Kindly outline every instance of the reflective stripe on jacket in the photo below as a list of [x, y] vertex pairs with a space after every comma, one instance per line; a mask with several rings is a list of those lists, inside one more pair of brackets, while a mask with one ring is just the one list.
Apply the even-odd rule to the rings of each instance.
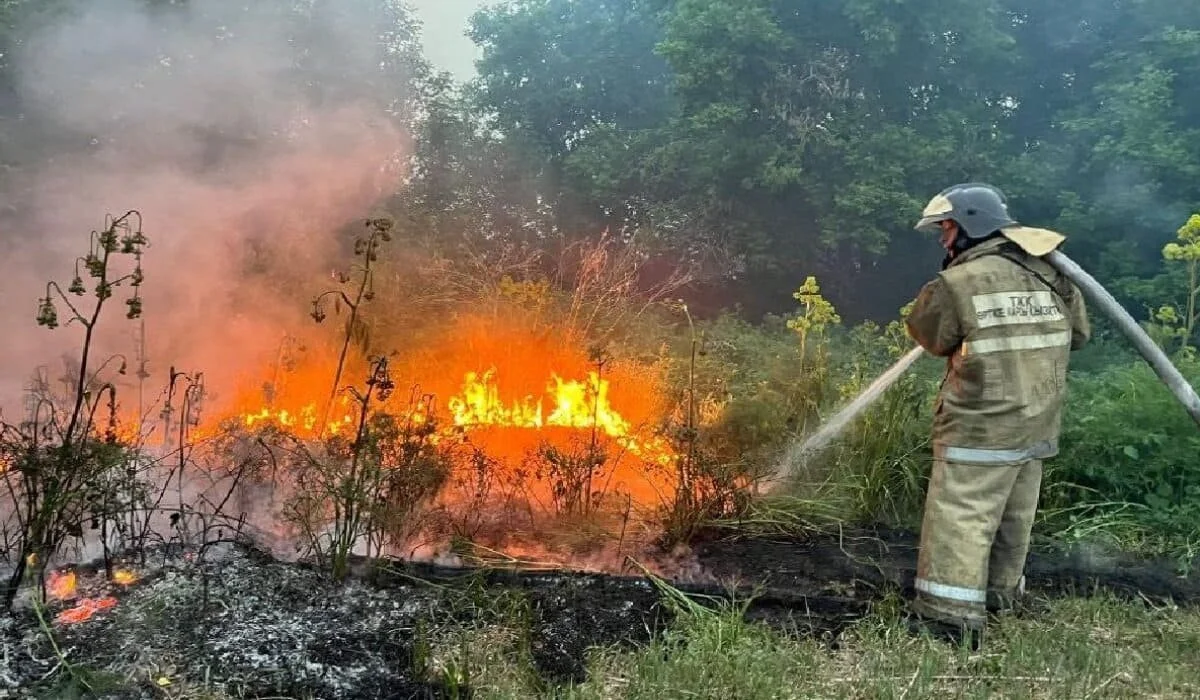
[[1003, 237], [985, 241], [957, 256], [949, 266], [922, 289], [906, 322], [910, 335], [930, 353], [947, 358], [947, 369], [935, 410], [933, 441], [936, 456], [949, 461], [979, 464], [1013, 464], [1057, 455], [1069, 352], [1083, 347], [1091, 336], [1083, 298], [1078, 289], [1047, 263], [1025, 253]]

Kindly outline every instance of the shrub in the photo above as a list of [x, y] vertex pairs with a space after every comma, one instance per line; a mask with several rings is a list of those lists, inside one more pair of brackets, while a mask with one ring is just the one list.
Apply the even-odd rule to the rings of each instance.
[[[1094, 343], [1073, 358], [1059, 457], [1047, 461], [1039, 533], [1049, 538], [1092, 537], [1099, 531], [1127, 542], [1153, 540], [1161, 548], [1188, 554], [1200, 540], [1200, 469], [1193, 459], [1200, 449], [1200, 436], [1190, 418], [1142, 360], [1114, 338], [1115, 332], [1104, 318], [1096, 318]], [[797, 347], [790, 344], [786, 328], [798, 325], [771, 318], [759, 326], [725, 316], [704, 325], [706, 355], [698, 364], [699, 384], [718, 407], [715, 418], [704, 426], [702, 441], [720, 465], [738, 464], [742, 473], [762, 473], [788, 441], [800, 439], [854, 397], [912, 345], [898, 321], [883, 329], [869, 322], [850, 328], [831, 323], [816, 348], [809, 339], [808, 355], [829, 358], [801, 368]], [[739, 513], [743, 526], [793, 530], [838, 523], [875, 524], [918, 529], [931, 460], [930, 433], [932, 405], [943, 371], [942, 362], [928, 358], [917, 363], [828, 449], [811, 459], [784, 491], [752, 504], [752, 514]], [[1200, 380], [1200, 364], [1190, 348], [1183, 348], [1175, 360], [1189, 380]]]
[[[1070, 397], [1065, 410], [1061, 455], [1047, 463], [1046, 509], [1067, 513], [1078, 504], [1104, 504], [1099, 513], [1135, 506], [1129, 513], [1134, 523], [1157, 537], [1180, 541], [1200, 538], [1200, 467], [1195, 458], [1200, 452], [1200, 434], [1192, 420], [1144, 362], [1116, 366], [1101, 373], [1072, 376]], [[1200, 378], [1200, 362], [1184, 353], [1176, 361], [1182, 372], [1194, 385]], [[1065, 527], [1070, 521], [1050, 519], [1049, 526]]]
[[46, 381], [40, 381], [30, 396], [28, 416], [20, 424], [0, 424], [0, 468], [10, 500], [3, 515], [4, 555], [11, 559], [12, 573], [5, 587], [3, 605], [10, 610], [30, 566], [36, 580], [42, 582], [45, 568], [69, 538], [81, 538], [85, 529], [106, 527], [119, 515], [128, 511], [128, 500], [142, 493], [132, 457], [118, 435], [116, 387], [104, 378], [106, 372], [124, 372], [124, 360], [118, 356], [97, 364], [95, 340], [100, 318], [119, 288], [133, 289], [125, 301], [127, 319], [141, 316], [142, 251], [147, 242], [138, 212], [131, 211], [118, 218], [109, 217], [103, 230], [92, 232], [88, 254], [77, 261], [73, 280], [65, 291], [55, 282], [49, 282], [38, 309], [37, 324], [52, 329], [60, 325], [60, 307], [65, 308], [65, 323], [75, 323], [84, 330], [76, 368], [65, 396], [54, 395]]

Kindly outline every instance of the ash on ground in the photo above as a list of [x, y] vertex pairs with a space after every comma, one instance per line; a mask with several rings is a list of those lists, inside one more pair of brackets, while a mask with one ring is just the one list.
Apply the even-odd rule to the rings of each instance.
[[[0, 698], [31, 697], [160, 698], [387, 699], [472, 697], [466, 668], [472, 654], [499, 654], [536, 674], [545, 688], [583, 680], [590, 648], [644, 643], [671, 621], [673, 611], [648, 577], [497, 568], [464, 569], [430, 564], [356, 561], [355, 576], [340, 585], [316, 567], [278, 561], [261, 549], [224, 543], [203, 553], [180, 553], [136, 569], [137, 583], [112, 585], [94, 566], [76, 570], [76, 600], [50, 604], [39, 619], [30, 608], [0, 622]], [[715, 538], [695, 548], [693, 564], [717, 580], [742, 583], [732, 587], [674, 582], [681, 591], [715, 598], [753, 594], [746, 616], [794, 633], [834, 642], [888, 590], [911, 594], [917, 548], [914, 534], [873, 530], [794, 539]], [[1200, 603], [1200, 576], [1181, 576], [1166, 562], [1126, 555], [1101, 557], [1057, 550], [1030, 554], [1029, 587], [1040, 595], [1087, 595], [1106, 590], [1136, 599], [1191, 606]], [[55, 617], [81, 599], [116, 599], [83, 622], [63, 624]]]
[[[537, 586], [493, 586], [476, 577], [447, 585], [404, 575], [362, 577], [338, 584], [316, 568], [280, 562], [251, 548], [230, 545], [208, 553], [202, 566], [175, 559], [142, 574], [142, 581], [117, 593], [117, 604], [80, 623], [61, 624], [53, 617], [75, 601], [48, 604], [40, 624], [33, 610], [25, 611], [3, 629], [3, 657], [0, 661], [0, 697], [161, 698], [167, 689], [192, 689], [239, 698], [343, 698], [348, 699], [469, 697], [470, 691], [452, 681], [460, 637], [465, 630], [507, 628], [513, 647], [525, 650], [537, 671], [548, 680], [582, 680], [585, 652], [590, 646], [643, 641], [662, 620], [659, 595], [647, 582], [609, 581], [603, 577], [541, 576]], [[90, 574], [78, 571], [80, 594], [102, 585], [103, 572]]]

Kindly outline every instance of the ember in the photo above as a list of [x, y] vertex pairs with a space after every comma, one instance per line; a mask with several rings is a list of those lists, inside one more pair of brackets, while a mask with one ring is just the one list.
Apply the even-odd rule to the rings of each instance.
[[100, 598], [86, 598], [80, 601], [75, 607], [65, 610], [54, 618], [61, 624], [76, 624], [90, 619], [97, 613], [112, 609], [118, 603], [114, 597], [102, 597]]
[[114, 583], [124, 586], [132, 585], [138, 581], [138, 577], [134, 572], [124, 569], [119, 569], [115, 571], [114, 570], [112, 579]]

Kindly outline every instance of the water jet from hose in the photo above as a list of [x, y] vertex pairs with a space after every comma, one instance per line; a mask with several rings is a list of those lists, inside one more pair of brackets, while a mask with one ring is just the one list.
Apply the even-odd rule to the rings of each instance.
[[[1200, 427], [1200, 397], [1162, 350], [1103, 286], [1076, 263], [1057, 249], [1052, 249], [1040, 256], [1076, 285], [1092, 304], [1114, 322], [1197, 424]], [[766, 491], [793, 475], [809, 458], [824, 449], [891, 387], [924, 353], [923, 348], [915, 347], [881, 375], [857, 397], [828, 420], [813, 434], [790, 445], [777, 466], [775, 477], [765, 486]]]

